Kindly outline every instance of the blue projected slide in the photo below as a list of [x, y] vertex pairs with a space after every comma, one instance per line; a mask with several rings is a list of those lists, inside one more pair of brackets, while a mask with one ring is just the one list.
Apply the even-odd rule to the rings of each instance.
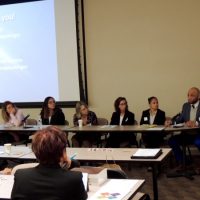
[[0, 101], [11, 100], [16, 102], [22, 100], [22, 96], [28, 102], [39, 101], [43, 101], [47, 94], [53, 96], [58, 100], [59, 94], [56, 45], [56, 38], [54, 6], [54, 0], [50, 0], [48, 1], [40, 1], [0, 6], [0, 83], [0, 90], [2, 95], [0, 95]]

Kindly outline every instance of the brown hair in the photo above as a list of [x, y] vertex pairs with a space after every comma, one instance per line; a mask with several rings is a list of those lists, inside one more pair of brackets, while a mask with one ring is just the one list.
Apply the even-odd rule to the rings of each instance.
[[66, 147], [67, 142], [66, 138], [66, 134], [57, 127], [55, 126], [50, 126], [46, 128], [36, 132], [36, 133], [33, 138], [32, 145], [32, 149], [35, 154], [37, 159], [38, 159], [39, 163], [44, 164], [59, 164], [61, 158]]
[[[48, 103], [50, 99], [54, 100], [55, 103], [55, 99], [53, 97], [49, 96], [47, 97], [46, 97], [43, 103], [41, 113], [40, 111], [41, 118], [48, 118], [49, 116], [50, 110], [49, 112]], [[55, 110], [57, 108], [56, 106]]]
[[12, 105], [17, 111], [17, 108], [14, 103], [13, 103], [10, 101], [5, 101], [2, 105], [2, 117], [4, 121], [4, 122], [8, 122], [10, 120], [10, 116], [7, 111], [7, 106], [10, 105]]
[[127, 101], [125, 97], [119, 97], [115, 100], [114, 105], [115, 111], [120, 113], [120, 111], [119, 106], [121, 101], [125, 101], [126, 105], [126, 111], [128, 111], [128, 105]]

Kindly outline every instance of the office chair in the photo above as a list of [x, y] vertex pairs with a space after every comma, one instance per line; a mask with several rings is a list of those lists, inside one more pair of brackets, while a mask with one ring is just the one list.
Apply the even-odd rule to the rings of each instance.
[[[107, 132], [103, 133], [102, 133], [98, 135], [97, 142], [97, 147], [103, 147], [103, 143], [106, 143], [108, 134]], [[97, 118], [98, 124], [98, 125], [102, 125], [103, 126], [104, 125], [108, 125], [108, 120], [105, 118]]]
[[107, 178], [110, 179], [128, 179], [128, 177], [126, 173], [122, 170], [118, 169], [107, 169]]

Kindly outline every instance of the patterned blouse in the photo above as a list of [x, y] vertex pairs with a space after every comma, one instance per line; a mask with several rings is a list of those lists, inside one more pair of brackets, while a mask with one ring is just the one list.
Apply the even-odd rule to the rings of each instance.
[[[87, 124], [96, 125], [98, 124], [97, 117], [95, 113], [91, 111], [88, 112], [87, 120]], [[74, 114], [73, 119], [74, 126], [78, 126], [78, 120], [81, 118], [77, 118], [76, 114]]]

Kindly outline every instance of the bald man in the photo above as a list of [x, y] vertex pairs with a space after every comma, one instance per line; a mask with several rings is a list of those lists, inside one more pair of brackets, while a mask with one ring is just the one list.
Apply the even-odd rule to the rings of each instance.
[[[184, 123], [189, 127], [195, 127], [200, 126], [200, 100], [199, 102], [200, 93], [199, 89], [197, 87], [193, 87], [189, 89], [188, 94], [188, 102], [187, 102], [183, 105], [181, 114], [180, 115], [175, 121], [177, 123]], [[169, 139], [169, 145], [172, 149], [174, 153], [175, 157], [179, 164], [182, 164], [183, 158], [183, 154], [180, 147], [182, 139], [182, 135], [178, 135], [174, 136]], [[194, 134], [188, 134], [185, 136], [185, 140], [187, 144], [195, 144], [200, 151], [200, 134], [198, 133]]]

